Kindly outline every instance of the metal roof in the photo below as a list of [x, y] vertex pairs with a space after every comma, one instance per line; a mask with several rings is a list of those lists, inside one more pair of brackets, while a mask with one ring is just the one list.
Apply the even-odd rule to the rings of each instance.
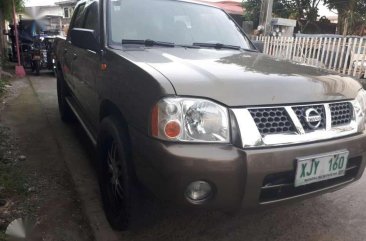
[[230, 14], [239, 15], [243, 15], [244, 11], [241, 1], [237, 1], [233, 0], [229, 1], [219, 1], [201, 0], [196, 0], [194, 1], [205, 3], [222, 9], [228, 13]]

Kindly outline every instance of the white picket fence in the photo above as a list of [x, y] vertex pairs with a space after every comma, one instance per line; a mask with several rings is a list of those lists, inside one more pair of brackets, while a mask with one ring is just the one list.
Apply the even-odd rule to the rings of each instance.
[[263, 52], [269, 55], [276, 57], [306, 64], [320, 68], [337, 71], [337, 72], [359, 78], [365, 77], [366, 61], [366, 37], [361, 38], [359, 37], [311, 37], [307, 36], [301, 37], [275, 37], [259, 36], [255, 40], [264, 42], [264, 47]]

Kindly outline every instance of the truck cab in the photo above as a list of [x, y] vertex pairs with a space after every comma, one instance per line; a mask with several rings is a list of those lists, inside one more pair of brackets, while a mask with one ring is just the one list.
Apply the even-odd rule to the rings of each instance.
[[193, 1], [137, 0], [97, 0], [78, 3], [72, 18], [67, 39], [56, 39], [57, 84], [60, 116], [66, 122], [78, 119], [98, 151], [98, 173], [101, 193], [106, 216], [114, 229], [127, 230], [145, 215], [142, 190], [146, 190], [156, 197], [190, 207], [227, 210], [263, 208], [311, 197], [342, 188], [360, 178], [364, 171], [366, 159], [365, 113], [366, 109], [366, 92], [356, 80], [331, 72], [270, 57], [259, 52], [243, 31], [227, 13], [215, 7]]

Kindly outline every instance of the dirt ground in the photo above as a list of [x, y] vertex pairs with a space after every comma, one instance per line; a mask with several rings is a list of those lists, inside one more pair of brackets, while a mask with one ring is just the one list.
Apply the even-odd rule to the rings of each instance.
[[[28, 111], [26, 106], [21, 107], [14, 112], [8, 110], [18, 103], [30, 103], [28, 98], [31, 93], [28, 87], [27, 79], [10, 81], [6, 95], [1, 97], [0, 112], [0, 198], [2, 202], [0, 208], [0, 240], [5, 240], [4, 232], [11, 221], [20, 218], [31, 220], [34, 227], [32, 236], [28, 236], [26, 240], [58, 240], [92, 240], [90, 229], [85, 221], [80, 208], [80, 204], [67, 168], [63, 160], [53, 157], [60, 155], [57, 148], [51, 151], [46, 144], [52, 137], [44, 133], [44, 125], [26, 126], [31, 119], [37, 123], [36, 117], [33, 113]], [[24, 137], [24, 131], [28, 132], [28, 136]]]

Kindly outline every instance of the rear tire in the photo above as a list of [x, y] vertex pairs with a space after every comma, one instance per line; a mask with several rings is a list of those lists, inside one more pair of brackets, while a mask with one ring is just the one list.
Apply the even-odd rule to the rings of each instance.
[[97, 146], [98, 150], [98, 175], [104, 210], [108, 221], [114, 230], [126, 230], [137, 227], [144, 215], [141, 214], [142, 200], [139, 189], [137, 185], [132, 165], [127, 130], [122, 127], [118, 118], [112, 117], [106, 117], [101, 123]]
[[60, 116], [62, 121], [66, 123], [70, 123], [74, 121], [75, 119], [74, 113], [72, 111], [66, 100], [66, 97], [70, 96], [69, 91], [63, 78], [62, 72], [58, 71], [57, 74], [57, 89], [58, 103]]

